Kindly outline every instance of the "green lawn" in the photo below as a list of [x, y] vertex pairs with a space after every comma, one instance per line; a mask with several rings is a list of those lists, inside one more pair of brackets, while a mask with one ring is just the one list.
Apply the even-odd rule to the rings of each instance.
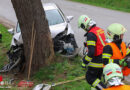
[[[80, 59], [82, 59], [78, 56], [73, 59], [68, 59], [57, 56], [56, 57], [56, 63], [53, 64], [47, 67], [43, 68], [32, 77], [32, 80], [35, 80], [39, 82], [49, 83], [49, 84], [65, 81], [69, 80], [73, 80], [77, 78], [85, 75], [85, 71], [83, 71], [80, 65]], [[57, 85], [59, 86], [52, 87], [52, 90], [90, 90], [90, 86], [86, 83], [85, 79], [81, 80], [68, 83], [61, 85]]]
[[0, 68], [3, 67], [4, 64], [8, 62], [6, 53], [8, 50], [9, 49], [12, 37], [13, 36], [9, 34], [7, 30], [7, 28], [0, 24], [0, 30], [2, 34], [2, 42], [0, 44]]
[[[61, 57], [59, 54], [56, 54], [55, 59], [54, 57], [55, 63], [54, 63], [49, 66], [44, 67], [46, 68], [41, 68], [36, 74], [31, 77], [31, 81], [33, 81], [35, 85], [39, 84], [43, 82], [47, 84], [51, 84], [60, 82], [70, 80], [77, 79], [75, 78], [83, 76], [85, 75], [85, 71], [83, 71], [80, 65], [81, 62], [80, 61], [81, 57], [79, 56], [76, 57], [72, 59], [69, 59]], [[0, 25], [0, 31], [1, 31], [3, 36], [2, 41], [2, 43], [0, 43], [0, 68], [2, 68], [7, 62], [8, 64], [8, 60], [6, 52], [9, 50], [10, 45], [12, 37], [13, 36], [9, 34], [7, 30], [7, 28], [2, 25]], [[51, 90], [90, 90], [90, 87], [85, 80], [84, 78], [83, 80], [75, 81], [61, 85], [59, 85], [54, 87], [53, 86]], [[17, 87], [15, 87], [10, 90], [17, 90]], [[3, 73], [2, 75], [4, 75]], [[16, 82], [18, 82], [17, 80]], [[3, 88], [2, 90], [4, 90]], [[26, 90], [25, 88], [24, 90]]]
[[130, 12], [130, 0], [71, 0], [69, 1], [74, 1], [86, 4], [88, 4], [101, 7], [112, 9], [126, 12]]

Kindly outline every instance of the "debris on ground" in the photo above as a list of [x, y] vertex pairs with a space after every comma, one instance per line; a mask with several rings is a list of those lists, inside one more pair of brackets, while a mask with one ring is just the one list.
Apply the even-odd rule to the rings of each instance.
[[22, 82], [21, 80], [18, 84], [18, 87], [31, 87], [35, 84], [31, 81], [22, 80]]
[[13, 79], [3, 78], [2, 74], [1, 76], [0, 74], [0, 88], [11, 88], [12, 87], [12, 83]]
[[86, 77], [84, 76], [80, 76], [82, 77], [78, 77], [73, 80], [69, 80], [56, 83], [48, 84], [39, 84], [34, 87], [33, 90], [42, 90], [40, 89], [45, 90], [50, 90], [52, 86], [55, 86], [64, 84], [75, 81], [84, 79]]

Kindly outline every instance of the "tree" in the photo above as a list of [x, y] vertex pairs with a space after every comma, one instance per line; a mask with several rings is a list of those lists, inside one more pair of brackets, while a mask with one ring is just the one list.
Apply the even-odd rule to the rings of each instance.
[[[26, 65], [25, 72], [28, 72], [28, 71], [31, 55], [32, 52], [32, 60], [31, 71], [31, 75], [35, 73], [37, 71], [42, 67], [49, 64], [53, 61], [54, 53], [52, 41], [50, 31], [48, 25], [47, 19], [46, 19], [44, 10], [42, 5], [41, 0], [12, 0], [12, 3], [18, 20], [21, 30], [23, 40], [24, 44], [24, 50]], [[34, 41], [34, 47], [33, 49], [33, 45], [32, 41]], [[33, 50], [33, 52], [30, 51]], [[26, 73], [27, 76], [28, 73]]]

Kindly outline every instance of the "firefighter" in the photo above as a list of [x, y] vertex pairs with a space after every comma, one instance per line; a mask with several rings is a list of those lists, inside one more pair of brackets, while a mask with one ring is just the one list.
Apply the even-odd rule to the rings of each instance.
[[110, 63], [108, 64], [104, 67], [103, 72], [105, 79], [105, 83], [107, 84], [107, 88], [105, 89], [102, 90], [130, 90], [130, 85], [124, 85], [123, 81], [122, 83], [123, 76], [122, 71], [119, 65], [115, 63]]
[[102, 57], [103, 47], [105, 44], [105, 37], [104, 30], [96, 26], [96, 22], [90, 18], [86, 15], [81, 15], [78, 20], [78, 27], [81, 28], [86, 31], [86, 34], [85, 35], [87, 39], [88, 52], [82, 59], [82, 67], [86, 69], [87, 66], [86, 76], [86, 80], [92, 87], [97, 89], [98, 90], [102, 90], [100, 89], [105, 88], [105, 85], [101, 82], [101, 78], [103, 69]]
[[130, 74], [130, 70], [127, 66], [127, 60], [125, 58], [126, 56], [130, 56], [130, 49], [126, 47], [126, 46], [125, 42], [122, 41], [123, 39], [124, 34], [126, 31], [125, 27], [122, 25], [118, 23], [115, 23], [111, 24], [109, 27], [108, 25], [107, 32], [107, 37], [110, 41], [111, 39], [111, 42], [106, 44], [106, 45], [103, 50], [102, 61], [103, 59], [103, 64], [105, 65], [111, 62], [116, 63], [122, 66], [123, 66], [123, 74], [124, 76], [128, 76]]

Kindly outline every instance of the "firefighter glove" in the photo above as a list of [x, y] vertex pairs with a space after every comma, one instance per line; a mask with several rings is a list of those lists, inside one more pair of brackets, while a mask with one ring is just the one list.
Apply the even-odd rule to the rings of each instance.
[[119, 59], [119, 64], [122, 66], [127, 66], [127, 59], [121, 59], [120, 61]]

